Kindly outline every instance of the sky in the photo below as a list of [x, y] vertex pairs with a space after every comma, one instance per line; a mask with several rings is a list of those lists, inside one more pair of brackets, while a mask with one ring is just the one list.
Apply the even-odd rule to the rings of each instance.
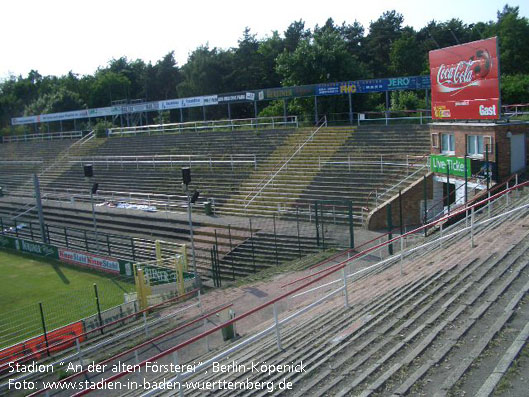
[[[437, 1], [387, 0], [355, 1], [329, 0], [324, 1], [272, 0], [260, 1], [222, 0], [181, 1], [159, 0], [3, 0], [0, 5], [0, 80], [12, 75], [26, 75], [31, 69], [38, 70], [41, 75], [63, 75], [71, 71], [80, 75], [92, 74], [100, 67], [105, 67], [111, 59], [126, 56], [129, 60], [140, 59], [154, 63], [173, 50], [179, 66], [185, 64], [189, 54], [201, 44], [225, 49], [236, 46], [246, 26], [259, 38], [269, 36], [275, 29], [281, 33], [295, 20], [304, 19], [306, 29], [323, 24], [330, 17], [338, 24], [359, 21], [366, 28], [385, 11], [394, 9], [404, 15], [404, 24], [420, 29], [430, 20], [445, 21], [456, 17], [467, 23], [495, 20], [497, 11], [502, 9], [508, 0], [441, 0]], [[520, 15], [527, 17], [529, 13], [529, 1], [508, 4], [520, 7]]]

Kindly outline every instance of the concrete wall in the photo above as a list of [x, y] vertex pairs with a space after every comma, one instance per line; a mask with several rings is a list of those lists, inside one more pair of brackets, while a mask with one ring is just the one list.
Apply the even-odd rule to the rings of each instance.
[[[402, 191], [402, 200], [403, 224], [406, 226], [418, 225], [422, 224], [423, 192], [423, 178], [421, 178]], [[398, 192], [397, 194], [370, 212], [367, 219], [367, 228], [370, 230], [380, 230], [387, 229], [387, 211], [386, 207], [391, 203], [392, 213], [392, 219], [393, 227], [400, 227], [399, 200]], [[431, 172], [426, 176], [427, 190], [427, 200], [433, 200], [433, 177]]]

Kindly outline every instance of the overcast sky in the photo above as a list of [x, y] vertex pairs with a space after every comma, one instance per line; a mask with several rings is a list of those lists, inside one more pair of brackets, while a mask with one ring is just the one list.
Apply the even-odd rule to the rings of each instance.
[[[453, 18], [460, 18], [466, 23], [495, 20], [497, 10], [502, 9], [507, 0], [432, 0], [424, 1], [400, 0], [343, 1], [339, 0], [314, 1], [282, 0], [251, 1], [233, 0], [172, 1], [164, 0], [5, 0], [0, 3], [0, 79], [12, 74], [25, 76], [31, 69], [36, 69], [43, 75], [62, 75], [72, 71], [80, 75], [91, 74], [100, 66], [106, 66], [110, 59], [125, 56], [130, 60], [140, 58], [154, 63], [170, 51], [174, 51], [178, 64], [182, 66], [186, 62], [188, 54], [198, 46], [208, 43], [210, 47], [229, 48], [237, 45], [237, 41], [242, 35], [243, 29], [247, 26], [260, 38], [267, 36], [275, 29], [282, 33], [292, 21], [303, 19], [307, 27], [312, 28], [317, 24], [321, 25], [331, 16], [336, 23], [351, 23], [356, 19], [367, 29], [370, 22], [377, 19], [384, 11], [394, 9], [404, 15], [404, 23], [419, 29], [432, 19], [443, 21]], [[529, 13], [529, 1], [508, 4], [520, 7], [520, 14], [527, 17]]]

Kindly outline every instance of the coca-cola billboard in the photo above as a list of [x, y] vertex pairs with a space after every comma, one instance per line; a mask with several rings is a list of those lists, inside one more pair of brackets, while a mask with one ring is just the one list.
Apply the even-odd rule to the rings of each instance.
[[498, 119], [500, 115], [499, 64], [497, 38], [493, 38], [477, 41], [432, 51], [429, 54], [431, 85], [432, 118], [437, 119]]

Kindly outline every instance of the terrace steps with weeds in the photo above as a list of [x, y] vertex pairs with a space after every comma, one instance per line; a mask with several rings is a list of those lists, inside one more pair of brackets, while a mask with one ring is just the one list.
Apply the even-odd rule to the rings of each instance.
[[[241, 363], [256, 361], [277, 364], [303, 361], [307, 373], [264, 373], [196, 374], [189, 380], [227, 380], [278, 381], [283, 378], [294, 383], [292, 391], [276, 390], [273, 395], [375, 395], [394, 396], [407, 394], [444, 395], [475, 395], [482, 387], [481, 395], [489, 395], [519, 355], [527, 340], [529, 312], [529, 234], [526, 229], [529, 210], [525, 209], [476, 227], [476, 247], [469, 250], [469, 237], [453, 236], [443, 242], [443, 248], [434, 245], [404, 262], [404, 274], [399, 276], [398, 264], [365, 278], [366, 285], [349, 284], [350, 308], [343, 308], [343, 298], [335, 299], [336, 308], [330, 304], [298, 323], [281, 328], [282, 350], [278, 350], [274, 334], [231, 355], [226, 363], [234, 360]], [[266, 391], [259, 390], [229, 391], [215, 391], [215, 395], [266, 395]], [[527, 192], [511, 198], [510, 207], [529, 203]], [[476, 216], [477, 222], [488, 218], [488, 209], [482, 209]], [[376, 298], [363, 295], [376, 285]], [[497, 214], [506, 208], [496, 204], [491, 215]], [[212, 356], [215, 352], [198, 360], [203, 361]], [[187, 396], [197, 392], [186, 391]], [[280, 312], [287, 309], [280, 306]]]

